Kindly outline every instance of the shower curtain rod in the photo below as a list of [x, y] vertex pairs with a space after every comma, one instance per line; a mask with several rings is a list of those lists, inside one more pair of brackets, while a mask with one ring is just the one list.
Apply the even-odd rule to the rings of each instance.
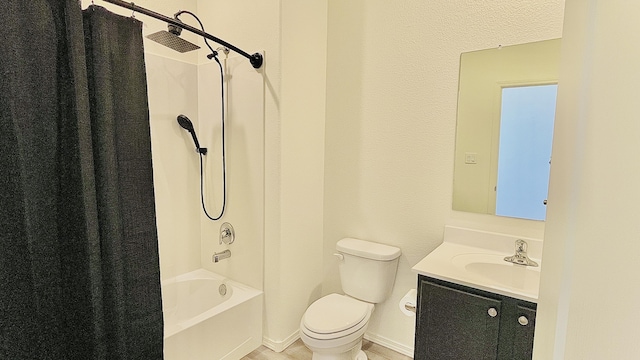
[[256, 69], [260, 68], [263, 63], [263, 56], [259, 53], [250, 54], [225, 41], [211, 35], [201, 30], [186, 24], [176, 19], [171, 18], [143, 7], [138, 6], [133, 2], [128, 2], [120, 0], [103, 0], [109, 3], [132, 10], [132, 11], [140, 13], [154, 18], [204, 37], [209, 40], [213, 41], [228, 48], [245, 57], [249, 60], [252, 66]]

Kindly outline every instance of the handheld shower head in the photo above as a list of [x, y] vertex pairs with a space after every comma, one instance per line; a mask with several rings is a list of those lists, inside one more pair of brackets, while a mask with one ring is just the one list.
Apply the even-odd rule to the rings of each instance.
[[188, 117], [182, 114], [180, 115], [178, 115], [177, 120], [180, 126], [184, 129], [190, 132], [194, 132], [194, 129], [193, 124]]
[[207, 149], [205, 148], [201, 148], [199, 142], [197, 138], [193, 124], [190, 119], [186, 116], [182, 114], [177, 116], [177, 121], [180, 126], [191, 134], [193, 140], [197, 151], [202, 154], [206, 156]]

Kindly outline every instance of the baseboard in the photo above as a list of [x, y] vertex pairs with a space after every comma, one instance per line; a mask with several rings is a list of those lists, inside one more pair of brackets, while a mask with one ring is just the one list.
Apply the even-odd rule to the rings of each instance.
[[364, 337], [365, 339], [373, 342], [390, 349], [406, 356], [413, 358], [414, 354], [414, 348], [405, 345], [389, 339], [379, 335], [369, 333], [365, 333]]
[[296, 331], [285, 339], [281, 341], [275, 341], [264, 336], [263, 337], [263, 345], [268, 348], [276, 352], [280, 353], [293, 343], [300, 338], [299, 331]]
[[[376, 334], [365, 333], [364, 338], [368, 340], [390, 349], [399, 353], [413, 358], [414, 354], [414, 348], [405, 345]], [[299, 331], [296, 331], [282, 341], [275, 341], [263, 335], [263, 345], [272, 350], [279, 353], [283, 351], [297, 340], [300, 338]]]

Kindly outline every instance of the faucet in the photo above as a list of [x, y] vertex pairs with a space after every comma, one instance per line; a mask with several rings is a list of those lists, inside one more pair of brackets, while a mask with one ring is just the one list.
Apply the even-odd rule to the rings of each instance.
[[515, 242], [515, 253], [513, 256], [509, 256], [504, 258], [505, 261], [520, 265], [538, 267], [538, 263], [530, 259], [527, 254], [527, 250], [528, 244], [524, 240], [518, 239]]
[[231, 253], [230, 250], [224, 250], [226, 251], [218, 252], [214, 253], [212, 257], [212, 261], [215, 263], [217, 263], [221, 260], [231, 257]]

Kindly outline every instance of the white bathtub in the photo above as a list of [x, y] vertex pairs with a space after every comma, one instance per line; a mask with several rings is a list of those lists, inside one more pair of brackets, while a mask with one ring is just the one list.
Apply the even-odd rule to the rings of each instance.
[[[162, 282], [164, 325], [164, 360], [232, 360], [239, 359], [261, 345], [262, 339], [262, 292], [242, 284], [230, 280], [204, 269], [200, 269]], [[221, 296], [219, 289], [222, 284], [226, 287], [226, 294]]]

